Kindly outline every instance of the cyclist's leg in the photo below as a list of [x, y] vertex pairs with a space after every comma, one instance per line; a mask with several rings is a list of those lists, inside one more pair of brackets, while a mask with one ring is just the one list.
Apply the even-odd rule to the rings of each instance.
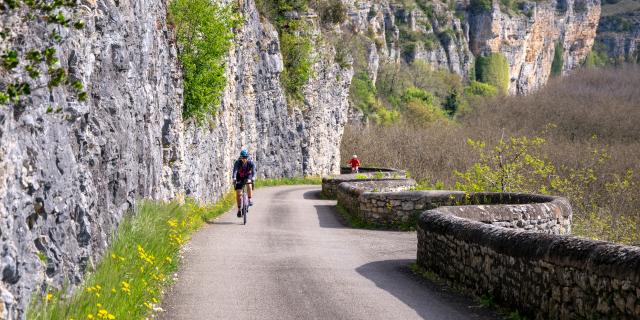
[[242, 184], [243, 186], [242, 182], [239, 181], [238, 180], [234, 186], [234, 187], [236, 194], [236, 200], [238, 211], [237, 216], [240, 217], [241, 205]]
[[247, 190], [249, 202], [249, 205], [252, 205], [252, 194], [253, 184], [253, 180], [252, 182], [247, 184]]

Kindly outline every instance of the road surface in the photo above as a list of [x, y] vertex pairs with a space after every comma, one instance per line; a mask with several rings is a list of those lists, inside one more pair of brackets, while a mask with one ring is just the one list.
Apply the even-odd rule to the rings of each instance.
[[345, 227], [338, 219], [335, 210], [335, 201], [319, 199], [319, 186], [283, 186], [255, 190], [255, 204], [249, 212], [247, 226], [242, 225], [234, 210], [210, 222], [193, 237], [185, 249], [184, 258], [177, 282], [164, 299], [160, 319], [415, 319], [498, 319], [497, 314], [479, 307], [477, 303], [444, 290], [413, 274], [408, 266], [415, 261], [417, 240], [415, 232], [397, 232], [353, 229]]

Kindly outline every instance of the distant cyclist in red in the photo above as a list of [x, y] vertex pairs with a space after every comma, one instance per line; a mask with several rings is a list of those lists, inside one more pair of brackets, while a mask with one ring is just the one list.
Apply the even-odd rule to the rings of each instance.
[[353, 155], [353, 156], [349, 162], [348, 163], [351, 167], [352, 174], [353, 173], [357, 173], [359, 172], [360, 162], [357, 157], [357, 155]]

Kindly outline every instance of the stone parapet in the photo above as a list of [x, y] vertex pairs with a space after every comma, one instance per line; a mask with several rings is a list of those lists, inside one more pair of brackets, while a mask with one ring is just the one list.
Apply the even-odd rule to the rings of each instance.
[[640, 319], [640, 248], [584, 239], [577, 237], [503, 228], [476, 220], [472, 215], [456, 216], [450, 206], [427, 211], [420, 217], [417, 230], [418, 238], [417, 264], [432, 271], [452, 285], [468, 293], [478, 296], [489, 295], [499, 304], [517, 309], [522, 314], [537, 319]]

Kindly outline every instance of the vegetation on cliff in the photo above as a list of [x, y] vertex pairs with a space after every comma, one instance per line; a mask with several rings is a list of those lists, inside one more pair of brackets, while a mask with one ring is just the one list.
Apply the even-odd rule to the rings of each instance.
[[[18, 104], [35, 90], [46, 88], [50, 91], [59, 86], [66, 86], [75, 96], [81, 102], [86, 100], [88, 95], [81, 80], [69, 75], [69, 71], [60, 61], [59, 47], [70, 35], [67, 29], [82, 29], [86, 25], [77, 12], [78, 6], [77, 1], [39, 1], [13, 0], [0, 2], [0, 14], [7, 23], [0, 31], [0, 38], [2, 42], [0, 46], [0, 63], [3, 73], [0, 82], [0, 104]], [[41, 31], [43, 35], [42, 39], [33, 39], [26, 45], [19, 30], [24, 28]], [[40, 84], [46, 82], [46, 87]]]
[[529, 96], [510, 97], [502, 96], [476, 101], [471, 108], [459, 115], [455, 121], [422, 123], [418, 126], [411, 126], [411, 121], [388, 126], [346, 127], [341, 149], [344, 158], [356, 152], [364, 165], [405, 168], [426, 188], [455, 188], [472, 191], [503, 191], [547, 193], [569, 197], [574, 209], [574, 233], [581, 236], [630, 244], [640, 244], [640, 163], [636, 157], [640, 152], [640, 105], [640, 92], [636, 87], [640, 80], [640, 67], [628, 65], [621, 68], [585, 69], [566, 77], [552, 79], [545, 88]]
[[509, 85], [509, 66], [507, 60], [503, 54], [499, 53], [492, 53], [486, 56], [481, 56], [477, 57], [475, 66], [476, 80], [491, 85], [495, 87], [504, 94], [507, 93]]
[[309, 8], [309, 0], [279, 0], [275, 1], [261, 0], [257, 0], [256, 4], [262, 16], [266, 17], [276, 28], [279, 35], [280, 43], [284, 66], [284, 69], [281, 75], [281, 82], [290, 104], [300, 104], [304, 99], [303, 88], [308, 82], [311, 72], [312, 62], [311, 58], [312, 48], [312, 40], [310, 32], [310, 24], [301, 15], [307, 12]]
[[226, 86], [225, 69], [225, 58], [231, 46], [234, 35], [233, 28], [237, 27], [240, 21], [236, 8], [231, 5], [223, 6], [207, 0], [172, 0], [169, 6], [169, 20], [175, 27], [176, 38], [178, 45], [178, 56], [182, 66], [184, 81], [184, 99], [183, 114], [185, 118], [193, 118], [200, 122], [208, 116], [215, 115], [221, 101], [222, 94]]

